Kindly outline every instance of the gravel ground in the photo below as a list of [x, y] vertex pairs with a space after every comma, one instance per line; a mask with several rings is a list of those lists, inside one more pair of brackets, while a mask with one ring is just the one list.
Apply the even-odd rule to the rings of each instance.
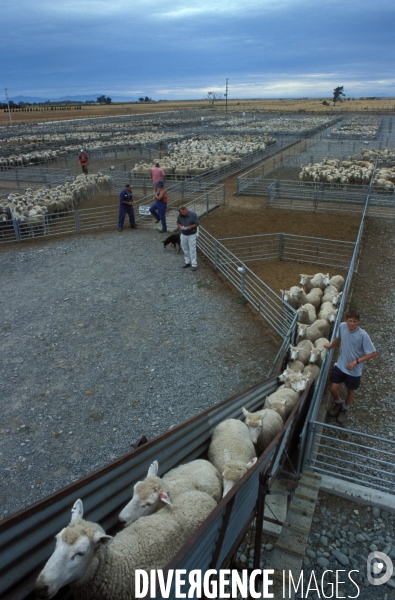
[[1, 467], [0, 514], [2, 519], [131, 450], [130, 443], [144, 434], [151, 438], [265, 377], [278, 349], [279, 341], [264, 323], [200, 256], [198, 272], [182, 269], [183, 255], [162, 247], [163, 236], [154, 231], [125, 229], [121, 234], [117, 232], [90, 234], [3, 248], [0, 271], [2, 322], [0, 328], [2, 359], [0, 367], [0, 391], [2, 418], [0, 443]]
[[[363, 506], [321, 491], [317, 503], [303, 565], [304, 595], [297, 593], [295, 599], [306, 598], [313, 600], [321, 598], [349, 598], [356, 597], [360, 600], [389, 600], [395, 598], [395, 572], [386, 584], [373, 586], [367, 580], [367, 559], [370, 553], [376, 550], [383, 552], [395, 563], [395, 516], [372, 506]], [[236, 568], [252, 568], [254, 555], [253, 538], [247, 536], [244, 542], [239, 548], [236, 558]], [[266, 535], [262, 545], [260, 569], [270, 564], [272, 551], [276, 542], [275, 538]], [[314, 589], [314, 579], [308, 594], [306, 589], [313, 570], [318, 585], [319, 594]], [[338, 581], [346, 582], [339, 585], [337, 594], [335, 587], [336, 571], [341, 571], [338, 575]], [[323, 586], [321, 583], [324, 571], [333, 571], [324, 575]], [[384, 568], [379, 576], [386, 572]], [[349, 579], [348, 572], [354, 582]]]

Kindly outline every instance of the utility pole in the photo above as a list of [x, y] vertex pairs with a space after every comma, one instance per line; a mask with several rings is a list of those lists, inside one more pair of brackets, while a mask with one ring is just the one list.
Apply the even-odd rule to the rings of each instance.
[[228, 92], [228, 83], [229, 79], [227, 77], [226, 82], [226, 90], [225, 94], [226, 104], [226, 115], [227, 113], [227, 108]]
[[10, 109], [8, 97], [7, 90], [7, 88], [3, 88], [5, 89], [5, 94], [7, 102], [8, 108], [9, 117], [10, 121], [10, 125], [12, 125], [12, 119]]

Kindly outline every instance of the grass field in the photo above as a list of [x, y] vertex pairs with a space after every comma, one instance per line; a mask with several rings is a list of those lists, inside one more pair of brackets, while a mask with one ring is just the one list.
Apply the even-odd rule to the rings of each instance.
[[[209, 103], [203, 100], [173, 101], [163, 101], [152, 103], [114, 103], [110, 105], [82, 105], [81, 109], [67, 110], [41, 110], [42, 106], [36, 106], [40, 110], [29, 112], [11, 112], [13, 123], [36, 122], [97, 117], [142, 114], [148, 114], [167, 111], [188, 110], [201, 110], [202, 114], [211, 107]], [[343, 101], [336, 106], [323, 106], [322, 101], [326, 98], [318, 99], [307, 99], [273, 99], [229, 100], [227, 106], [229, 112], [238, 113], [244, 111], [248, 113], [253, 112], [275, 112], [302, 113], [316, 112], [329, 114], [338, 113], [359, 113], [381, 112], [386, 113], [391, 112], [395, 113], [395, 98], [359, 99], [352, 99]], [[7, 111], [0, 111], [0, 125], [9, 125], [9, 119]], [[215, 101], [215, 109], [222, 112], [226, 109], [225, 100]]]

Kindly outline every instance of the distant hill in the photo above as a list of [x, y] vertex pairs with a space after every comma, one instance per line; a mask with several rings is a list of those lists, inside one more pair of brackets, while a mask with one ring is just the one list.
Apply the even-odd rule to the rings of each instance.
[[[96, 94], [86, 95], [73, 95], [54, 98], [52, 97], [44, 97], [26, 96], [22, 95], [11, 97], [10, 100], [17, 104], [20, 102], [33, 103], [43, 103], [48, 101], [55, 102], [61, 102], [68, 101], [75, 102], [96, 101], [98, 97], [102, 96], [101, 92]], [[108, 94], [112, 99], [113, 102], [130, 102], [137, 101], [138, 97], [112, 96]]]

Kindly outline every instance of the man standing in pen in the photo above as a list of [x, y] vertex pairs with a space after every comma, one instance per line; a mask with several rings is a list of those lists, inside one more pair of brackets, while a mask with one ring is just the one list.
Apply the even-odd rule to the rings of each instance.
[[119, 220], [118, 218], [118, 231], [121, 232], [123, 228], [126, 214], [128, 214], [131, 229], [137, 229], [136, 225], [135, 220], [133, 204], [134, 204], [132, 191], [131, 185], [128, 183], [122, 191], [120, 195]]

